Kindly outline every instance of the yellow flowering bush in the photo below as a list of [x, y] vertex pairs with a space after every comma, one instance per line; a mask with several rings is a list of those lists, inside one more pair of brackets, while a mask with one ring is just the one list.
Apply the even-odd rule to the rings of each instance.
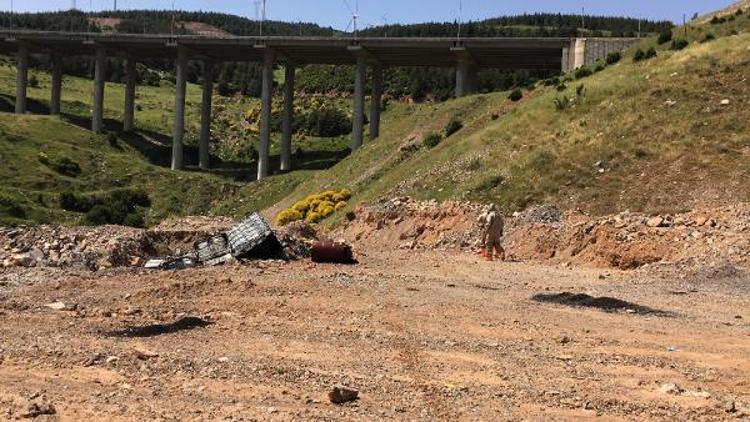
[[337, 211], [344, 209], [347, 205], [347, 201], [352, 198], [352, 193], [347, 189], [343, 189], [339, 191], [330, 190], [315, 194], [310, 195], [303, 200], [296, 203], [287, 209], [279, 213], [276, 217], [275, 221], [277, 225], [282, 226], [286, 225], [292, 222], [303, 220], [311, 224], [317, 223], [333, 214]]

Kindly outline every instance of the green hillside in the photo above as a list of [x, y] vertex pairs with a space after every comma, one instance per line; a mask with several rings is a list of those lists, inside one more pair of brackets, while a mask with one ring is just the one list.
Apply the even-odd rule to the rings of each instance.
[[[645, 51], [654, 46], [657, 57], [634, 63], [634, 50], [625, 54], [622, 60], [591, 76], [576, 80], [574, 74], [558, 86], [539, 85], [517, 104], [507, 99], [507, 93], [476, 95], [437, 105], [427, 104], [401, 105], [386, 116], [384, 139], [367, 146], [332, 169], [301, 185], [284, 205], [309, 193], [329, 187], [348, 186], [355, 194], [355, 200], [369, 201], [384, 195], [405, 194], [426, 199], [465, 199], [495, 202], [507, 211], [519, 210], [531, 204], [546, 203], [598, 213], [625, 211], [677, 211], [702, 205], [750, 200], [750, 124], [748, 102], [750, 70], [750, 20], [747, 13], [728, 15], [713, 24], [695, 25], [687, 30], [689, 46], [679, 51], [685, 28], [674, 29], [674, 42], [657, 45], [656, 39], [645, 40], [639, 48]], [[411, 138], [421, 139], [427, 133], [440, 131], [453, 117], [462, 120], [465, 127], [433, 149], [423, 148], [410, 154], [399, 150]]]
[[[684, 28], [674, 29], [674, 40], [657, 46], [656, 39], [646, 39], [640, 47], [644, 52], [653, 46], [658, 56], [633, 63], [634, 51], [602, 70], [538, 84], [516, 103], [508, 99], [508, 92], [475, 95], [438, 104], [414, 104], [391, 101], [383, 115], [383, 136], [342, 161], [347, 138], [295, 138], [295, 148], [300, 150], [298, 162], [305, 170], [275, 175], [259, 183], [252, 182], [253, 162], [217, 162], [217, 170], [207, 173], [195, 169], [174, 173], [168, 170], [173, 96], [168, 82], [161, 87], [138, 87], [137, 136], [92, 135], [86, 128], [90, 114], [91, 81], [66, 77], [63, 93], [63, 117], [45, 116], [50, 81], [44, 72], [34, 71], [39, 87], [30, 89], [31, 111], [41, 113], [18, 116], [11, 113], [14, 71], [9, 60], [0, 65], [0, 174], [0, 224], [45, 222], [86, 223], [84, 213], [61, 210], [59, 193], [70, 191], [82, 195], [103, 195], [124, 187], [143, 189], [151, 198], [152, 206], [142, 211], [150, 225], [169, 215], [214, 214], [237, 216], [259, 209], [277, 210], [308, 194], [331, 188], [349, 187], [355, 195], [351, 204], [397, 193], [423, 198], [493, 201], [509, 212], [532, 204], [547, 203], [599, 213], [622, 211], [677, 211], [701, 205], [749, 200], [750, 196], [750, 142], [748, 117], [750, 41], [748, 13], [732, 14], [717, 21], [688, 29], [688, 47], [679, 50]], [[121, 117], [123, 90], [120, 84], [107, 84], [106, 111], [108, 129], [116, 131]], [[190, 85], [188, 91], [188, 144], [194, 143], [197, 133], [200, 88]], [[421, 141], [429, 133], [439, 133], [453, 118], [461, 121], [464, 127], [430, 149]], [[80, 166], [79, 176], [64, 175], [56, 165], [66, 158]], [[187, 163], [194, 162], [195, 151], [189, 147]]]

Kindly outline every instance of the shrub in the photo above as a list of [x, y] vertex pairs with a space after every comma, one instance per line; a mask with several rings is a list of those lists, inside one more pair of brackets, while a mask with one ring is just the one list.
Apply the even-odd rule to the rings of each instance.
[[107, 141], [111, 147], [118, 147], [118, 135], [114, 132], [109, 132], [107, 135]]
[[743, 15], [744, 12], [742, 8], [739, 8], [735, 13], [736, 16], [740, 16]]
[[673, 37], [673, 35], [672, 30], [665, 30], [659, 34], [658, 40], [658, 44], [661, 45], [666, 43], [672, 41]]
[[141, 228], [145, 227], [145, 220], [143, 214], [140, 212], [134, 212], [129, 214], [124, 218], [123, 225], [131, 227]]
[[35, 74], [32, 74], [29, 79], [28, 82], [28, 86], [32, 88], [39, 88], [40, 86], [39, 80]]
[[563, 83], [560, 83], [556, 88], [558, 92], [562, 92], [566, 90], [567, 89], [567, 85]]
[[639, 62], [645, 59], [645, 52], [641, 49], [640, 48], [635, 51], [633, 59], [634, 62]]
[[276, 215], [275, 222], [278, 226], [283, 226], [296, 221], [305, 221], [311, 224], [316, 223], [347, 206], [347, 201], [352, 198], [352, 193], [347, 189], [343, 189], [339, 191], [330, 190], [317, 194], [308, 195], [304, 200], [299, 201]]
[[24, 208], [12, 197], [0, 194], [0, 210], [4, 210], [4, 213], [11, 217], [22, 219], [26, 218], [26, 212]]
[[457, 132], [463, 128], [463, 124], [461, 120], [454, 118], [445, 126], [444, 131], [446, 137], [449, 137]]
[[710, 22], [710, 23], [714, 25], [726, 23], [726, 18], [717, 16], [714, 16]]
[[71, 177], [76, 177], [81, 174], [81, 169], [79, 164], [65, 157], [50, 160], [46, 155], [41, 155], [44, 153], [40, 153], [39, 160], [41, 162], [60, 174]]
[[304, 129], [311, 135], [321, 137], [337, 137], [351, 133], [352, 127], [352, 121], [343, 110], [331, 108], [324, 108], [326, 109], [313, 110], [308, 116], [304, 125]]
[[580, 97], [584, 96], [585, 94], [585, 87], [583, 84], [576, 86], [576, 95]]
[[596, 73], [603, 71], [605, 69], [605, 65], [601, 63], [597, 63], [593, 71]]
[[558, 111], [562, 111], [565, 110], [569, 108], [571, 104], [570, 100], [567, 96], [563, 95], [563, 96], [554, 98], [554, 103], [555, 107]]
[[508, 97], [511, 101], [516, 102], [520, 101], [523, 97], [523, 93], [521, 89], [517, 88], [513, 90], [512, 90]]
[[712, 41], [716, 39], [715, 35], [712, 33], [706, 33], [704, 37], [701, 42], [703, 43]]
[[433, 148], [440, 144], [442, 140], [442, 136], [440, 134], [436, 133], [430, 133], [426, 135], [425, 135], [423, 139], [423, 143], [426, 147], [431, 148]]
[[492, 113], [490, 118], [491, 118], [492, 121], [494, 121], [498, 120], [500, 116], [499, 113]]
[[47, 154], [43, 152], [40, 152], [38, 155], [38, 161], [43, 164], [48, 165], [49, 163], [49, 158]]
[[672, 41], [671, 50], [675, 50], [677, 51], [686, 48], [689, 44], [688, 40], [680, 39], [678, 40], [674, 40]]
[[113, 216], [110, 208], [104, 205], [96, 205], [88, 211], [86, 215], [86, 219], [90, 224], [97, 225], [111, 224], [113, 220]]
[[593, 73], [592, 69], [590, 69], [590, 68], [585, 66], [580, 68], [575, 71], [575, 79], [581, 79], [592, 75]]
[[72, 192], [63, 192], [60, 193], [58, 202], [61, 208], [67, 211], [84, 213], [89, 211], [93, 207], [93, 203], [90, 198], [78, 195]]
[[622, 59], [622, 53], [620, 52], [612, 52], [607, 55], [606, 60], [606, 64], [608, 65], [612, 65], [618, 62]]
[[647, 50], [645, 54], [644, 59], [649, 59], [657, 56], [657, 54], [656, 49], [652, 47]]

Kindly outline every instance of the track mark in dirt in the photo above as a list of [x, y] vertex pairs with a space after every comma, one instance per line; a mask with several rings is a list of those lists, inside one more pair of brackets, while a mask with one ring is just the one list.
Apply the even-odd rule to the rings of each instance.
[[532, 297], [532, 300], [542, 303], [552, 303], [566, 306], [577, 307], [595, 308], [607, 312], [616, 312], [621, 311], [641, 315], [653, 315], [666, 317], [675, 315], [673, 313], [652, 308], [610, 297], [594, 297], [586, 294], [578, 293], [563, 292], [558, 294], [538, 294]]
[[156, 324], [137, 327], [126, 327], [125, 329], [113, 331], [106, 334], [107, 336], [116, 337], [152, 337], [187, 330], [209, 326], [214, 323], [197, 317], [185, 317], [168, 324]]

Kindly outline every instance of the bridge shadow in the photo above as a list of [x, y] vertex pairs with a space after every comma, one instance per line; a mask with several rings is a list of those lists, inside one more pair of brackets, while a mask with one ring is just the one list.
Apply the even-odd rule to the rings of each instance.
[[[32, 114], [38, 114], [42, 115], [49, 114], [50, 110], [48, 104], [39, 101], [31, 98], [27, 98], [27, 113]], [[0, 97], [0, 112], [15, 113], [15, 96], [11, 96], [3, 93]]]

